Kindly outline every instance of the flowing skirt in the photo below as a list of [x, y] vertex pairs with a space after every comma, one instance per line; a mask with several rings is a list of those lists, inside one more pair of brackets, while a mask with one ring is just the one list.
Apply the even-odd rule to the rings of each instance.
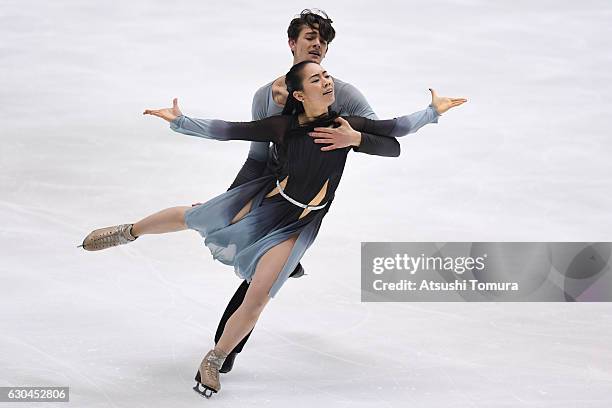
[[[276, 187], [274, 175], [269, 175], [251, 181], [228, 191], [202, 204], [193, 207], [186, 212], [185, 221], [188, 228], [198, 231], [204, 239], [204, 243], [209, 249], [213, 258], [225, 264], [234, 266], [235, 273], [250, 283], [259, 260], [269, 249], [295, 235], [299, 235], [284, 266], [268, 294], [273, 298], [300, 261], [306, 250], [316, 238], [323, 218], [331, 203], [321, 210], [312, 211], [302, 219], [298, 219], [303, 209], [289, 202], [279, 194], [266, 198], [265, 195]], [[253, 200], [250, 212], [236, 223], [230, 224], [232, 219], [251, 199]]]

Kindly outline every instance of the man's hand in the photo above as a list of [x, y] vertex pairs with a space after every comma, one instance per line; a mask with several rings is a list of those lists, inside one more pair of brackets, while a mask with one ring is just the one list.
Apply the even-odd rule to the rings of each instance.
[[432, 95], [432, 100], [431, 104], [437, 112], [439, 114], [441, 114], [453, 107], [458, 106], [468, 101], [464, 98], [454, 98], [442, 97], [438, 96], [435, 90], [429, 88]]
[[323, 151], [328, 151], [353, 146], [359, 146], [361, 142], [361, 133], [353, 129], [345, 119], [339, 117], [334, 121], [340, 124], [340, 126], [336, 128], [316, 127], [313, 131], [308, 134], [315, 139], [314, 143], [329, 144], [329, 146], [325, 146], [320, 149]]
[[148, 114], [160, 117], [168, 121], [168, 122], [172, 122], [175, 118], [181, 116], [182, 114], [178, 106], [177, 98], [173, 98], [173, 107], [171, 108], [160, 109], [156, 110], [152, 110], [148, 109], [143, 112], [144, 115]]

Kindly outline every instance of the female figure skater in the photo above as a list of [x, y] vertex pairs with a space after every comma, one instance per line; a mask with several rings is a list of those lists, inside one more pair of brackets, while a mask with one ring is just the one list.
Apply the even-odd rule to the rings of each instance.
[[207, 397], [220, 390], [219, 371], [227, 355], [253, 327], [268, 301], [277, 293], [315, 238], [341, 179], [349, 148], [332, 150], [318, 145], [326, 143], [325, 128], [347, 123], [371, 143], [370, 150], [374, 154], [398, 157], [400, 149], [395, 137], [415, 132], [424, 124], [436, 121], [440, 114], [467, 101], [462, 98], [439, 98], [432, 89], [432, 104], [425, 110], [390, 120], [372, 120], [359, 117], [340, 118], [328, 109], [334, 100], [333, 80], [320, 65], [311, 61], [304, 61], [293, 66], [285, 77], [289, 96], [282, 115], [251, 122], [233, 122], [190, 118], [182, 114], [175, 98], [172, 108], [143, 111], [167, 120], [173, 130], [184, 134], [219, 140], [271, 141], [276, 144], [279, 154], [279, 163], [270, 174], [236, 187], [202, 204], [169, 208], [149, 216], [134, 224], [127, 224], [95, 230], [84, 239], [82, 247], [87, 250], [99, 250], [130, 242], [142, 235], [163, 233], [192, 229], [200, 233], [215, 259], [234, 267], [236, 275], [251, 282], [244, 301], [228, 321], [222, 336], [215, 347], [206, 354], [196, 375], [194, 390]]

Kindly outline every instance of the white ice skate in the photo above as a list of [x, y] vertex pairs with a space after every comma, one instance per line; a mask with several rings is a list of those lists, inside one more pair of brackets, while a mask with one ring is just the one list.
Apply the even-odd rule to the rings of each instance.
[[96, 251], [128, 243], [134, 241], [137, 237], [132, 236], [131, 231], [133, 224], [125, 224], [98, 229], [93, 231], [84, 239], [82, 244], [77, 246], [89, 251]]

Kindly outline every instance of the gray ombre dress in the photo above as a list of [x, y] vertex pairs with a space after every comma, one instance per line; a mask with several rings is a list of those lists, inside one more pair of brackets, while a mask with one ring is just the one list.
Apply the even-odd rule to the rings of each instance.
[[[333, 113], [325, 118], [303, 125], [298, 124], [297, 116], [275, 116], [251, 122], [228, 122], [220, 120], [198, 119], [181, 116], [170, 122], [171, 129], [184, 134], [218, 140], [245, 140], [275, 143], [279, 156], [271, 174], [257, 178], [232, 189], [204, 203], [193, 207], [186, 212], [185, 219], [188, 228], [198, 231], [215, 259], [225, 264], [234, 266], [235, 273], [241, 278], [251, 282], [258, 260], [271, 248], [294, 235], [298, 236], [288, 259], [269, 292], [269, 297], [274, 297], [296, 266], [317, 235], [323, 218], [329, 209], [343, 172], [350, 147], [321, 152], [322, 144], [316, 144], [308, 134], [315, 127], [337, 126], [335, 121], [337, 114]], [[431, 106], [425, 110], [390, 120], [373, 120], [355, 116], [345, 117], [353, 129], [362, 132], [362, 145], [353, 150], [384, 156], [398, 156], [400, 148], [396, 138], [414, 132], [427, 123], [437, 122], [438, 115]], [[288, 178], [282, 193], [291, 199], [304, 204], [309, 204], [328, 182], [324, 196], [318, 204], [326, 204], [323, 209], [312, 210], [302, 217], [304, 209], [279, 194], [266, 197], [284, 178]], [[234, 224], [230, 222], [251, 199], [251, 211]]]

